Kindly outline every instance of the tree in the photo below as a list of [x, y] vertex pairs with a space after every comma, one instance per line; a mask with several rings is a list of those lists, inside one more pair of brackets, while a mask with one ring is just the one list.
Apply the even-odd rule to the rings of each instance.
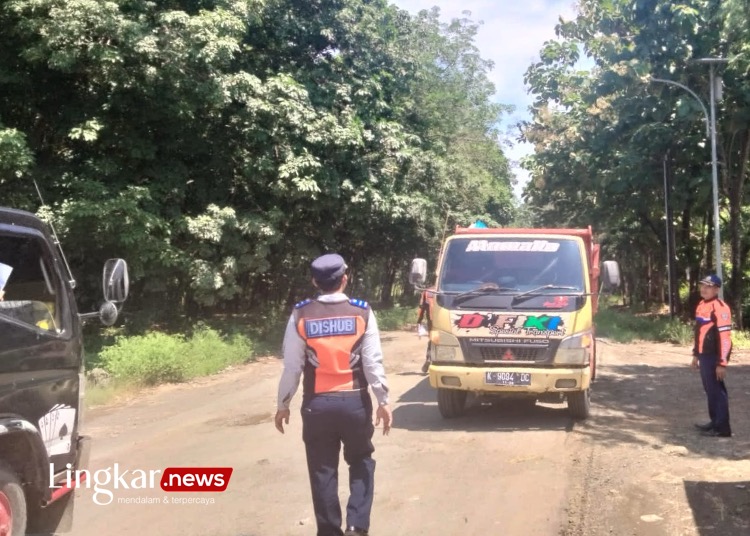
[[[11, 0], [0, 5], [0, 90], [6, 98], [0, 104], [0, 195], [18, 207], [37, 210], [35, 181], [49, 204], [42, 213], [56, 224], [84, 287], [95, 289], [102, 260], [117, 255], [128, 259], [134, 280], [131, 305], [148, 321], [221, 312], [239, 313], [288, 305], [308, 290], [308, 261], [324, 251], [337, 250], [349, 258], [353, 273], [370, 274], [366, 297], [390, 303], [410, 258], [426, 252], [436, 256], [447, 214], [464, 225], [477, 216], [501, 224], [513, 217], [509, 166], [498, 142], [497, 128], [505, 107], [492, 103], [493, 88], [486, 75], [492, 65], [481, 58], [474, 42], [477, 25], [465, 18], [441, 25], [437, 10], [412, 16], [382, 0], [268, 0], [175, 0], [157, 3], [140, 0], [116, 0], [104, 4], [87, 0]], [[86, 295], [94, 303], [99, 292]]]
[[[680, 266], [692, 269], [691, 285], [695, 285], [701, 259], [705, 270], [710, 267], [708, 215], [710, 211], [710, 156], [701, 106], [681, 89], [649, 83], [649, 76], [674, 79], [694, 88], [708, 88], [707, 70], [691, 60], [714, 55], [735, 57], [726, 73], [726, 99], [720, 111], [723, 200], [728, 199], [732, 268], [728, 293], [741, 326], [742, 318], [742, 276], [748, 253], [741, 243], [746, 241], [746, 232], [741, 230], [746, 164], [746, 92], [740, 73], [743, 25], [729, 24], [737, 18], [737, 2], [720, 7], [718, 2], [694, 0], [676, 3], [657, 0], [619, 1], [590, 0], [582, 2], [575, 21], [561, 21], [557, 28], [560, 40], [545, 44], [540, 61], [528, 69], [526, 80], [537, 96], [532, 121], [524, 127], [524, 137], [537, 145], [536, 154], [525, 163], [535, 177], [526, 194], [531, 205], [540, 207], [544, 218], [582, 222], [582, 218], [596, 222], [611, 253], [620, 253], [634, 272], [633, 288], [648, 288], [656, 258], [663, 258], [663, 214], [662, 169], [665, 155], [670, 154], [676, 187], [674, 199]], [[574, 67], [581, 51], [593, 59], [596, 66], [589, 72], [580, 72]], [[643, 302], [656, 300], [655, 292], [641, 292]]]

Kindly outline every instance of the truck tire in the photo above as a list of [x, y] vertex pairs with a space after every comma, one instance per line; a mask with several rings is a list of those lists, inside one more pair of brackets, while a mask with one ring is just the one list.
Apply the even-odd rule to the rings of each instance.
[[18, 478], [15, 473], [3, 466], [0, 466], [0, 536], [24, 536], [26, 532], [27, 516], [27, 507], [25, 495]]
[[443, 418], [453, 418], [458, 417], [463, 414], [466, 404], [467, 392], [458, 390], [450, 389], [438, 388], [437, 393], [438, 408]]
[[28, 520], [27, 531], [26, 536], [54, 536], [58, 533], [67, 533], [72, 531], [73, 511], [77, 490], [73, 490], [46, 507], [41, 507], [41, 499], [38, 500], [36, 506], [32, 506], [34, 500], [34, 496], [29, 497]]
[[575, 419], [580, 420], [584, 420], [588, 418], [590, 414], [590, 389], [566, 394], [569, 414]]

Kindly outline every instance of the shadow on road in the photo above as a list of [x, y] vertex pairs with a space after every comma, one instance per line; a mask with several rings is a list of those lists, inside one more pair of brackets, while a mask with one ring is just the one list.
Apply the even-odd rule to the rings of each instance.
[[[413, 403], [417, 402], [428, 403], [432, 403], [436, 401], [436, 397], [435, 390], [429, 385], [429, 378], [424, 377], [420, 382], [400, 396], [397, 401], [399, 403]], [[407, 375], [411, 373], [403, 373]]]
[[750, 405], [745, 386], [750, 384], [750, 366], [735, 366], [730, 369], [727, 385], [730, 393], [730, 409], [736, 434], [731, 440], [701, 437], [693, 428], [693, 423], [706, 421], [707, 415], [705, 396], [697, 373], [688, 367], [639, 365], [610, 365], [599, 376], [592, 389], [593, 416], [576, 430], [602, 446], [614, 446], [630, 443], [645, 447], [660, 448], [659, 443], [683, 446], [693, 453], [708, 457], [736, 459], [748, 448], [746, 439], [747, 417]]
[[700, 536], [718, 535], [725, 536], [744, 536], [750, 533], [750, 482], [725, 482], [685, 481], [685, 490]]
[[394, 427], [414, 431], [484, 431], [488, 432], [548, 430], [571, 431], [573, 427], [573, 421], [567, 414], [564, 404], [554, 407], [538, 405], [532, 406], [524, 401], [501, 399], [492, 404], [478, 401], [470, 402], [463, 416], [452, 419], [445, 419], [440, 415], [436, 401], [436, 391], [429, 385], [429, 379], [425, 378], [412, 388], [400, 396], [397, 402], [401, 405], [394, 409]]

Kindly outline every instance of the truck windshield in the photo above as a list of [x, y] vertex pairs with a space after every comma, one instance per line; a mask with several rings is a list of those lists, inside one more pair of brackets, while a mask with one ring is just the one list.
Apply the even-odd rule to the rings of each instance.
[[[498, 286], [495, 301], [510, 302], [512, 296], [531, 291], [548, 299], [550, 294], [557, 295], [581, 294], [585, 288], [580, 244], [576, 240], [506, 237], [489, 237], [485, 239], [471, 238], [450, 240], [445, 253], [438, 284], [438, 291], [452, 294], [470, 291], [484, 285]], [[533, 295], [522, 302], [535, 306]], [[489, 292], [482, 292], [483, 301], [487, 301]]]

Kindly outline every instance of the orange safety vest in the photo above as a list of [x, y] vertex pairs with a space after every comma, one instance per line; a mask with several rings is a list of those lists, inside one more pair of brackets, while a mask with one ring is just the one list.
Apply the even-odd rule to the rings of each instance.
[[728, 304], [717, 298], [707, 301], [703, 300], [697, 305], [695, 316], [695, 338], [694, 353], [701, 354], [716, 355], [719, 359], [718, 364], [726, 366], [729, 361], [732, 347], [731, 336], [731, 311]]
[[361, 358], [361, 347], [368, 322], [370, 310], [367, 302], [351, 299], [343, 302], [328, 303], [315, 300], [307, 300], [297, 305], [295, 312], [295, 321], [298, 333], [306, 343], [306, 357], [304, 370], [303, 395], [308, 396], [316, 394], [365, 389], [367, 385]]

